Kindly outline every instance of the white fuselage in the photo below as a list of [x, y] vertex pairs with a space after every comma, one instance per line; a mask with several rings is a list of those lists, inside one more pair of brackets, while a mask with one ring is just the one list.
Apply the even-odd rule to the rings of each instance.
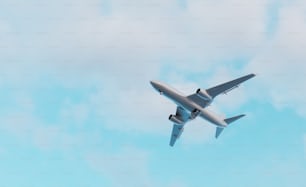
[[165, 84], [157, 81], [151, 81], [152, 86], [161, 94], [165, 96], [174, 102], [179, 106], [183, 108], [190, 113], [191, 113], [196, 110], [200, 111], [199, 116], [216, 125], [220, 127], [226, 127], [227, 123], [221, 118], [211, 112], [210, 112], [204, 108], [187, 97], [181, 94], [176, 90]]

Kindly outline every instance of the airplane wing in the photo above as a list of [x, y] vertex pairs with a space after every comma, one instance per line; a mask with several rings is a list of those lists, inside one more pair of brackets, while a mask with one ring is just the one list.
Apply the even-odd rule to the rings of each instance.
[[182, 133], [184, 128], [183, 129], [183, 125], [179, 125], [175, 124], [173, 126], [170, 142], [170, 146], [174, 146], [175, 143], [178, 138], [180, 137]]
[[190, 116], [189, 115], [182, 107], [177, 107], [176, 116], [180, 118], [183, 122], [184, 120], [184, 124], [175, 124], [173, 126], [170, 142], [170, 146], [174, 146], [174, 145], [176, 141], [181, 135], [183, 131], [184, 127], [184, 125], [189, 119]]
[[227, 82], [223, 84], [218, 85], [214, 87], [210, 88], [206, 90], [209, 95], [214, 98], [215, 97], [220, 94], [229, 92], [237, 87], [242, 83], [254, 77], [256, 75], [254, 74], [250, 74], [245, 76], [244, 76], [240, 78]]
[[193, 94], [186, 97], [188, 98], [199, 105], [203, 108], [205, 108], [209, 103], [209, 102], [203, 99], [199, 96], [197, 95], [199, 94]]

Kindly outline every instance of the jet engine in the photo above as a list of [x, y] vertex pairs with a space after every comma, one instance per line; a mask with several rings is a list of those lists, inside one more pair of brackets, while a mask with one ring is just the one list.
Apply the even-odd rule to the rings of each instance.
[[170, 114], [172, 115], [169, 116], [169, 120], [173, 122], [173, 123], [180, 124], [184, 124], [184, 123], [178, 116]]
[[208, 94], [206, 90], [202, 90], [199, 88], [196, 92], [196, 94], [204, 100], [207, 101], [212, 101], [213, 98]]

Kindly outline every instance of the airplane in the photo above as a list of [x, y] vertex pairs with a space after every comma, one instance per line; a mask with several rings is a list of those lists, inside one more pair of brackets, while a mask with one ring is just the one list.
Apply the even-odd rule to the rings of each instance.
[[177, 106], [176, 115], [172, 114], [169, 116], [169, 120], [174, 123], [170, 140], [170, 146], [174, 146], [176, 141], [181, 135], [187, 122], [192, 120], [199, 116], [217, 126], [216, 129], [215, 138], [218, 138], [222, 132], [228, 125], [237, 120], [245, 116], [244, 114], [229, 118], [225, 119], [221, 118], [215, 114], [211, 112], [206, 109], [213, 101], [215, 97], [221, 94], [226, 94], [230, 91], [238, 87], [242, 83], [256, 76], [255, 74], [250, 74], [236, 79], [216, 86], [208, 89], [202, 89], [200, 88], [196, 90], [196, 93], [188, 96], [183, 95], [173, 88], [168, 85], [158, 81], [150, 81], [151, 84], [160, 94], [165, 96], [174, 102]]

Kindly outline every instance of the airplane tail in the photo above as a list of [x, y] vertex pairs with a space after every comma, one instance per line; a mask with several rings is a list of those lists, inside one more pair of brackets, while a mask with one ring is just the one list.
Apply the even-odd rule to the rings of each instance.
[[234, 117], [228, 118], [224, 120], [227, 124], [230, 124], [235, 121], [245, 116], [245, 114], [241, 114], [243, 115], [239, 115]]
[[[245, 114], [241, 114], [243, 115], [240, 115], [233, 117], [225, 119], [224, 120], [228, 125], [241, 118], [245, 116]], [[216, 130], [215, 138], [218, 138], [224, 129], [225, 128], [217, 127]]]

